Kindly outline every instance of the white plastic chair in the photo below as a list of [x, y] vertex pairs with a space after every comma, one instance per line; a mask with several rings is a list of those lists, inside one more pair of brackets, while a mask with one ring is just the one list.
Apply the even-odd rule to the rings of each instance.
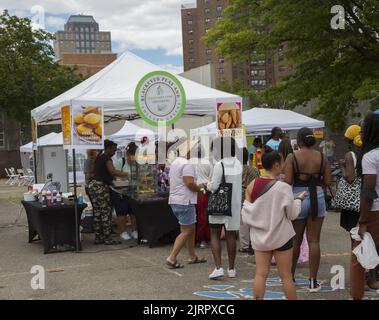
[[25, 186], [26, 182], [26, 177], [24, 173], [23, 169], [17, 169], [17, 173], [19, 176], [19, 181], [18, 185], [21, 186], [21, 185]]
[[26, 178], [27, 183], [34, 183], [34, 173], [29, 167], [26, 171], [25, 180]]
[[13, 179], [12, 175], [11, 174], [8, 170], [9, 169], [5, 168], [6, 176], [8, 179], [5, 183], [6, 184], [11, 184], [11, 182]]
[[11, 173], [14, 178], [12, 182], [14, 182], [11, 185], [19, 184], [20, 178], [19, 174], [17, 174], [15, 169], [12, 166], [10, 169]]

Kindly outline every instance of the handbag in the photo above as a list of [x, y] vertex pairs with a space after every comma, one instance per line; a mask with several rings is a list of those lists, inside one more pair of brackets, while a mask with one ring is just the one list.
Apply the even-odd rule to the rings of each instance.
[[232, 210], [231, 206], [232, 200], [232, 193], [233, 183], [226, 183], [225, 176], [225, 172], [223, 163], [221, 161], [222, 170], [223, 174], [222, 175], [222, 181], [219, 186], [217, 190], [211, 194], [210, 194], [207, 207], [207, 211], [209, 215], [220, 216], [232, 216]]
[[[337, 209], [346, 210], [357, 212], [361, 211], [360, 210], [360, 198], [362, 179], [358, 176], [351, 184], [347, 182], [345, 178], [341, 178], [337, 183], [337, 189], [336, 194], [332, 202], [332, 206]], [[352, 152], [354, 163], [355, 168], [357, 160], [354, 152]]]

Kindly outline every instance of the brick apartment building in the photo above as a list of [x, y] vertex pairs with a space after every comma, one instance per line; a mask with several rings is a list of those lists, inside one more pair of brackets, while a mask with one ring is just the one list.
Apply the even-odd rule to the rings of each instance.
[[243, 64], [235, 65], [227, 61], [222, 57], [217, 56], [215, 49], [206, 46], [201, 39], [215, 24], [219, 20], [223, 19], [223, 11], [229, 4], [230, 0], [197, 0], [196, 3], [182, 5], [181, 15], [182, 23], [183, 55], [185, 72], [192, 69], [208, 64], [212, 64], [216, 88], [221, 82], [225, 82], [231, 83], [237, 80], [241, 81], [247, 88], [251, 88], [257, 91], [262, 90], [275, 83], [284, 75], [293, 69], [290, 66], [284, 63], [284, 58], [282, 53], [285, 49], [285, 43], [276, 53], [263, 55], [261, 59], [247, 61]]
[[95, 20], [93, 16], [87, 15], [71, 15], [64, 26], [64, 30], [60, 30], [55, 33], [54, 48], [55, 54], [59, 64], [77, 67], [77, 73], [82, 75], [88, 77], [94, 74], [116, 59], [117, 55], [112, 52], [111, 37], [111, 33], [107, 31], [99, 31], [99, 25]]

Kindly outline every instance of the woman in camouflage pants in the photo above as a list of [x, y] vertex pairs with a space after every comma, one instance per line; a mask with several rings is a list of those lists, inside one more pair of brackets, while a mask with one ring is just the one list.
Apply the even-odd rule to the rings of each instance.
[[89, 190], [92, 200], [94, 208], [94, 218], [95, 244], [104, 244], [108, 245], [119, 244], [122, 242], [111, 239], [111, 222], [112, 206], [110, 198], [110, 191], [109, 187], [112, 183], [114, 177], [124, 177], [128, 175], [127, 173], [116, 170], [113, 165], [112, 158], [117, 149], [117, 144], [108, 140], [104, 140], [104, 152], [99, 155], [98, 156], [95, 161], [95, 174], [93, 179], [89, 184]]

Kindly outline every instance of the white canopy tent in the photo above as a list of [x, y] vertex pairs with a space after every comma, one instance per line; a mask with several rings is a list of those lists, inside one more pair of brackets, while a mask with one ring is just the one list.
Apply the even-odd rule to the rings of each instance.
[[[60, 119], [60, 104], [67, 101], [83, 103], [88, 101], [95, 102], [104, 105], [105, 117], [118, 117], [138, 116], [134, 102], [134, 94], [136, 86], [143, 76], [150, 72], [154, 71], [165, 70], [160, 67], [150, 63], [129, 52], [125, 52], [115, 61], [97, 73], [86, 80], [55, 98], [32, 110], [32, 114], [37, 124], [46, 124], [56, 122]], [[183, 86], [186, 94], [187, 101], [185, 114], [190, 115], [215, 115], [216, 99], [235, 98], [241, 97], [214, 89], [208, 87], [184, 78], [180, 76], [176, 76]]]
[[[264, 108], [254, 108], [243, 112], [242, 121], [246, 129], [246, 135], [261, 135], [270, 134], [272, 127], [279, 127], [286, 131], [297, 130], [303, 127], [308, 127], [312, 129], [322, 128], [325, 127], [324, 121], [317, 120], [301, 114], [288, 110]], [[216, 133], [216, 122], [210, 124], [193, 130], [194, 135], [211, 135]]]
[[[63, 140], [62, 133], [58, 133], [52, 132], [48, 134], [39, 138], [38, 139], [38, 145], [40, 146], [57, 145], [61, 145], [63, 144]], [[30, 142], [20, 147], [20, 152], [30, 153], [33, 152], [33, 142]]]
[[151, 140], [155, 140], [157, 139], [157, 135], [152, 131], [148, 129], [144, 128], [142, 128], [128, 121], [125, 121], [125, 123], [123, 127], [117, 132], [111, 135], [107, 136], [107, 139], [109, 139], [115, 142], [120, 145], [123, 145], [131, 141], [134, 141], [139, 142], [144, 137], [148, 137], [150, 141]]

